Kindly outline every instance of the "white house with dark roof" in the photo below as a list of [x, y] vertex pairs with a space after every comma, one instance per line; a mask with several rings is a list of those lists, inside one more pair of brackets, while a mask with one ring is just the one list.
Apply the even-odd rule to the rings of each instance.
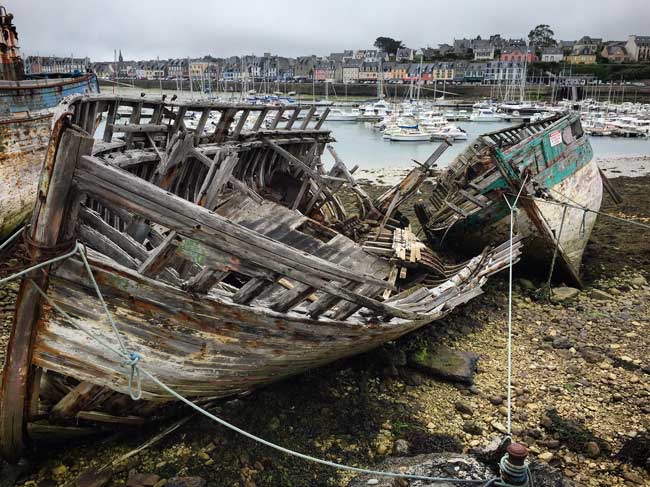
[[407, 48], [398, 48], [396, 52], [395, 60], [398, 62], [405, 61], [413, 61], [414, 59], [414, 53], [413, 49]]
[[562, 62], [564, 59], [564, 55], [563, 50], [558, 47], [547, 47], [543, 49], [541, 59], [542, 62]]
[[650, 61], [650, 36], [630, 35], [625, 47], [630, 60], [636, 62], [645, 62]]
[[495, 44], [488, 40], [476, 40], [473, 47], [474, 60], [492, 60], [495, 55]]

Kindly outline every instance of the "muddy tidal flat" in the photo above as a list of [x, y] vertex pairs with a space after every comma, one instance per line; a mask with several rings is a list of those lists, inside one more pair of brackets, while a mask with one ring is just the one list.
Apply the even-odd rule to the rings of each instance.
[[[558, 468], [577, 485], [610, 487], [650, 485], [650, 234], [638, 227], [600, 216], [583, 260], [586, 288], [563, 301], [550, 303], [537, 298], [542, 281], [515, 270], [513, 378], [513, 438], [526, 443], [535, 457]], [[442, 320], [372, 352], [313, 371], [214, 407], [216, 414], [246, 430], [278, 444], [328, 460], [372, 468], [388, 458], [446, 451], [460, 452], [489, 443], [492, 438], [503, 436], [506, 419], [506, 355], [507, 273], [492, 277], [484, 294]], [[154, 437], [181, 417], [136, 431], [131, 430], [104, 437], [58, 445], [37, 445], [19, 466], [0, 465], [0, 485], [39, 486], [148, 486], [199, 485], [230, 486], [344, 486], [354, 475], [293, 458], [253, 442], [199, 416], [193, 416], [173, 432], [124, 461], [116, 460]], [[602, 211], [650, 224], [650, 160], [635, 158], [634, 172], [626, 160], [609, 161], [604, 167], [625, 201], [618, 207], [606, 195]], [[480, 355], [473, 386], [437, 380], [410, 367], [410, 357], [423, 348], [438, 344]], [[17, 285], [0, 287], [0, 355], [7, 343]], [[375, 183], [365, 188], [375, 194], [394, 182], [389, 174], [374, 177], [358, 174]], [[100, 476], [94, 472], [107, 465]]]

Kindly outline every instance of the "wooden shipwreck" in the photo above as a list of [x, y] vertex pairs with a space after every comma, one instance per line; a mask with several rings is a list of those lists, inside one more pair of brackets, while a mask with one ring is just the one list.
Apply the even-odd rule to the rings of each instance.
[[0, 93], [0, 240], [4, 239], [30, 215], [34, 207], [36, 188], [45, 151], [48, 143], [52, 120], [52, 109], [60, 103], [64, 97], [76, 94], [99, 92], [97, 77], [92, 73], [76, 75], [60, 74], [48, 74], [47, 77], [26, 79], [23, 63], [18, 44], [18, 34], [13, 22], [13, 16], [0, 6]]
[[509, 238], [509, 205], [521, 191], [515, 231], [525, 238], [524, 255], [526, 261], [547, 270], [557, 247], [558, 274], [575, 285], [581, 286], [579, 270], [583, 252], [589, 239], [601, 203], [604, 177], [597, 167], [589, 141], [582, 129], [579, 113], [557, 115], [539, 122], [521, 125], [483, 135], [471, 143], [436, 180], [428, 201], [415, 205], [416, 214], [431, 244], [435, 247], [446, 245], [456, 250], [474, 251], [482, 246]]
[[[237, 394], [374, 347], [438, 319], [478, 294], [489, 275], [509, 265], [508, 244], [487, 248], [466, 262], [448, 262], [426, 247], [395, 216], [395, 212], [425, 178], [429, 162], [375, 201], [365, 194], [338, 156], [332, 170], [325, 171], [320, 157], [332, 137], [310, 109], [191, 102], [183, 103], [99, 95], [72, 98], [61, 109], [43, 165], [36, 206], [24, 241], [32, 264], [68, 251], [76, 239], [84, 244], [96, 280], [129, 349], [141, 355], [141, 366], [155, 371], [158, 378], [181, 394], [199, 402]], [[27, 443], [44, 437], [84, 435], [111, 428], [138, 425], [164, 414], [173, 398], [147, 379], [142, 382], [142, 401], [133, 401], [128, 394], [127, 371], [124, 360], [73, 326], [40, 295], [34, 283], [81, 325], [115, 346], [117, 342], [78, 256], [31, 273], [21, 283], [0, 394], [0, 447], [5, 459], [16, 460]], [[345, 189], [358, 195], [359, 212], [349, 216], [337, 195]], [[514, 243], [514, 258], [519, 256], [519, 242]], [[118, 121], [117, 113], [130, 113]]]

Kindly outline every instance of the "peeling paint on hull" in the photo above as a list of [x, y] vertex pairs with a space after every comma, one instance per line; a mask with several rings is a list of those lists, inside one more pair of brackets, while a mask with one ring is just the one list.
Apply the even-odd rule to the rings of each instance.
[[52, 109], [67, 95], [97, 92], [99, 89], [95, 75], [87, 75], [79, 78], [47, 80], [31, 80], [16, 82], [0, 81], [0, 159], [0, 240], [4, 239], [28, 217], [33, 208], [36, 196], [36, 190], [45, 152], [49, 139], [51, 128]]
[[24, 117], [13, 120], [0, 121], [0, 136], [2, 152], [0, 154], [0, 218], [0, 240], [6, 237], [31, 214], [35, 201], [39, 176], [50, 133], [51, 114], [45, 114], [37, 117]]

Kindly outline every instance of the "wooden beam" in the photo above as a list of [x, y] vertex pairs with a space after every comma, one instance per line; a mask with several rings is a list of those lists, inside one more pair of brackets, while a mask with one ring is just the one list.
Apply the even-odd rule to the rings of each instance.
[[299, 105], [295, 107], [291, 116], [284, 128], [286, 129], [284, 130], [290, 130], [294, 124], [297, 119], [302, 108]]
[[[23, 279], [18, 293], [14, 324], [9, 339], [0, 394], [0, 449], [4, 458], [14, 462], [18, 460], [25, 446], [25, 412], [30, 409], [26, 395], [33, 377], [32, 358], [36, 333], [35, 327], [41, 312], [42, 297], [33, 284], [46, 292], [48, 284], [48, 268], [44, 272], [40, 270], [30, 273], [27, 278]], [[63, 117], [55, 122], [45, 159], [44, 168], [39, 186], [36, 205], [29, 230], [29, 236], [37, 245], [29, 248], [33, 264], [46, 258], [41, 249], [56, 245], [66, 217], [65, 211], [76, 165], [80, 157], [91, 154], [94, 139], [71, 129], [66, 129], [69, 118]]]
[[134, 124], [130, 123], [128, 124], [114, 124], [111, 128], [112, 132], [125, 133], [147, 133], [162, 132], [166, 133], [169, 127], [164, 124]]
[[300, 130], [306, 130], [308, 125], [316, 111], [316, 107], [312, 106], [307, 113], [300, 126]]
[[138, 272], [143, 275], [149, 277], [155, 277], [162, 272], [167, 264], [174, 258], [177, 246], [177, 233], [172, 230], [162, 243], [150, 252], [149, 255], [138, 268]]
[[113, 126], [115, 122], [117, 113], [117, 109], [119, 104], [119, 98], [109, 104], [108, 114], [103, 137], [103, 141], [109, 143], [112, 141], [113, 131]]

